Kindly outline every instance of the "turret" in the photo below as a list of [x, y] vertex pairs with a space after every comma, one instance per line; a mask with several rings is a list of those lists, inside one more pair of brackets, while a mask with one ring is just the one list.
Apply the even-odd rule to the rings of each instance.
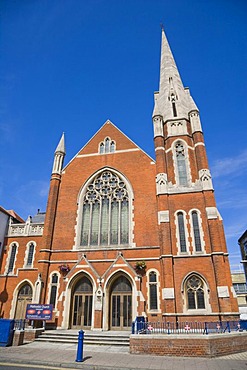
[[66, 152], [65, 151], [65, 143], [64, 132], [57, 147], [55, 152], [53, 165], [52, 174], [61, 174], [62, 169], [63, 167], [63, 163]]

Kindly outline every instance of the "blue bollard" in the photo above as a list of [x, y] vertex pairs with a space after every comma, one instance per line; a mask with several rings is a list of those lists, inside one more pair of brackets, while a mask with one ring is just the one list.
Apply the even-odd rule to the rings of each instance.
[[78, 338], [77, 355], [76, 360], [74, 361], [79, 362], [83, 362], [83, 344], [84, 336], [84, 332], [85, 331], [81, 330], [79, 332]]

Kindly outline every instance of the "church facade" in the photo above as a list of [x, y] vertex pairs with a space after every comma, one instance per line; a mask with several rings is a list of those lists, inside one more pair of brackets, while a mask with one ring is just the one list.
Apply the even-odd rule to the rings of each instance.
[[166, 37], [162, 30], [162, 37], [159, 91], [154, 94], [155, 101], [153, 115], [155, 161], [108, 120], [67, 165], [63, 166], [65, 154], [65, 143], [63, 134], [55, 152], [46, 212], [38, 214], [24, 223], [10, 222], [5, 240], [1, 263], [0, 290], [1, 318], [24, 318], [27, 302], [53, 304], [53, 323], [56, 327], [110, 330], [128, 330], [137, 315], [143, 315], [150, 321], [213, 321], [239, 319], [238, 307], [232, 283], [222, 220], [216, 206], [211, 176], [208, 165], [199, 112], [188, 89], [184, 87]]

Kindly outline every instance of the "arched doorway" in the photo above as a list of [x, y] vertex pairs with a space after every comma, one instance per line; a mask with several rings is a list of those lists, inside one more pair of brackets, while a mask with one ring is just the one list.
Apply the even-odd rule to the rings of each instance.
[[110, 330], [127, 330], [131, 328], [132, 318], [132, 287], [130, 281], [124, 276], [119, 276], [112, 284], [110, 295]]
[[71, 327], [75, 329], [80, 328], [91, 329], [92, 321], [92, 313], [93, 293], [93, 289], [91, 281], [84, 275], [76, 284], [73, 291], [73, 297], [72, 320]]
[[27, 303], [28, 304], [32, 302], [32, 289], [30, 285], [31, 284], [25, 283], [20, 289], [17, 298], [17, 302], [15, 314], [15, 319], [25, 319]]

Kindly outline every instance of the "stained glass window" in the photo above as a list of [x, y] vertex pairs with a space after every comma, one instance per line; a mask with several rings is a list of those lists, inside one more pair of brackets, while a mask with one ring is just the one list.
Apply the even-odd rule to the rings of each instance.
[[125, 182], [115, 174], [109, 171], [102, 171], [87, 187], [86, 192], [83, 198], [82, 220], [81, 239], [81, 246], [96, 246], [125, 245], [129, 243], [129, 197]]

